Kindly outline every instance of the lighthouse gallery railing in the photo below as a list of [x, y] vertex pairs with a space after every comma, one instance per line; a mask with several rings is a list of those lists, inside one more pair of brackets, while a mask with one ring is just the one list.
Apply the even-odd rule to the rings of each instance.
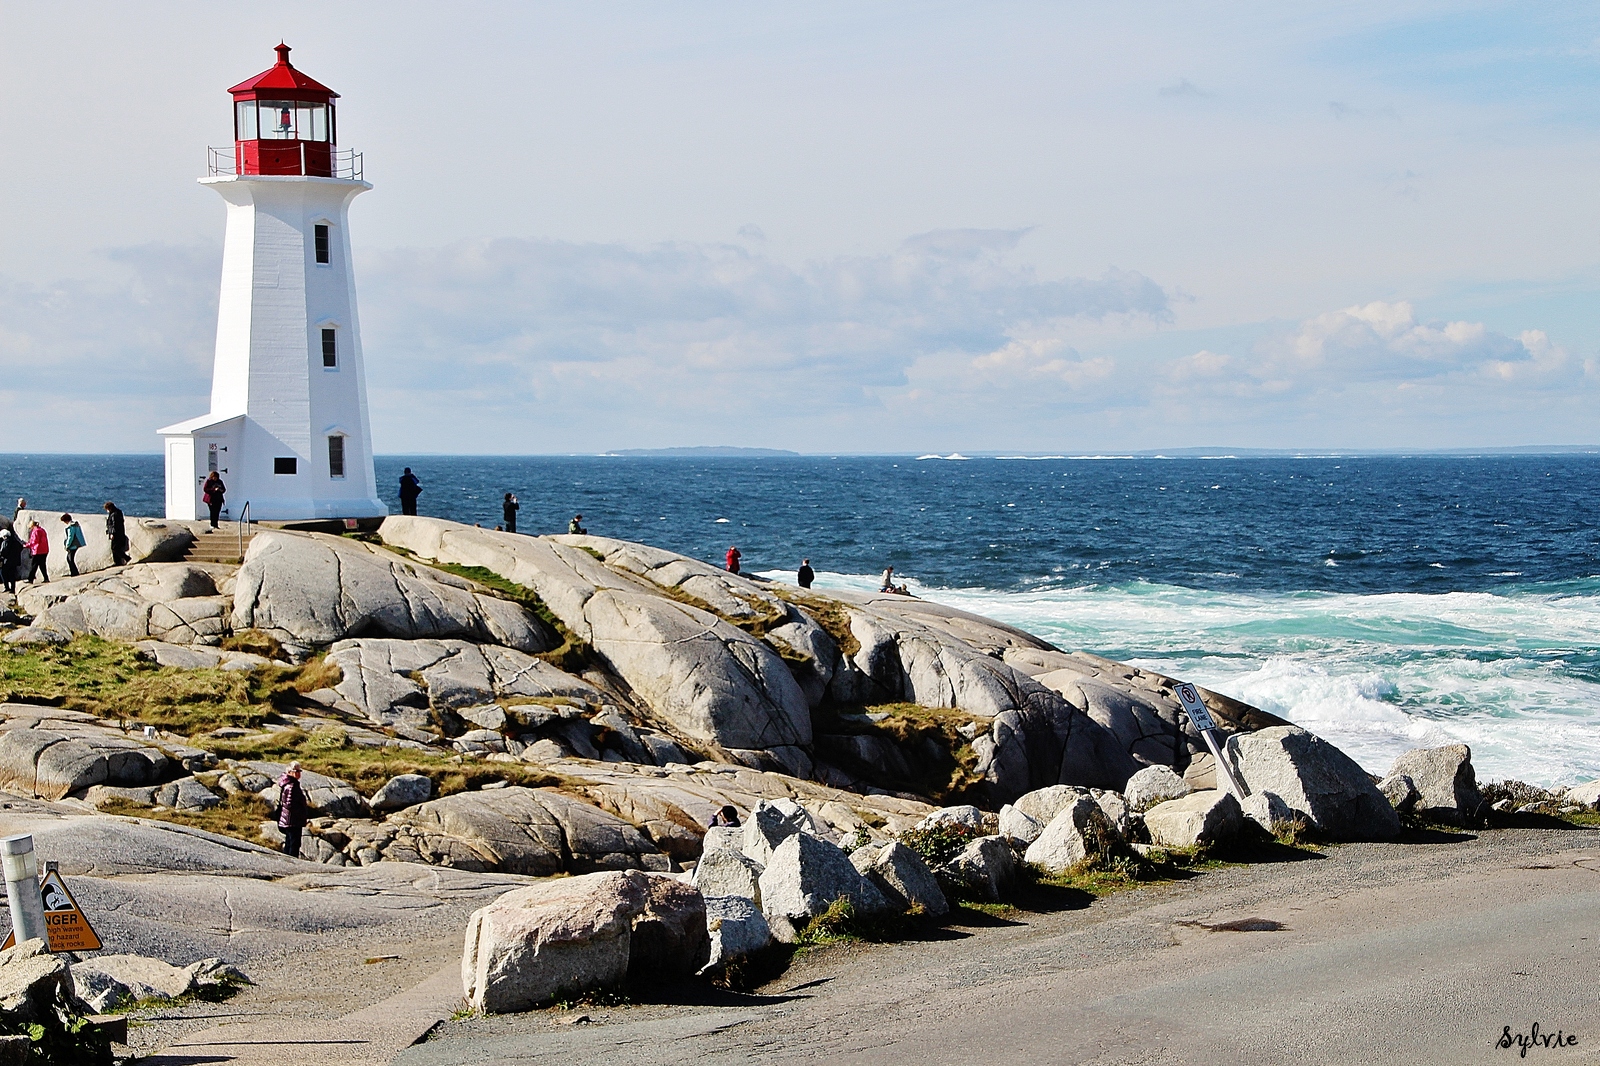
[[[363, 153], [335, 148], [332, 152], [332, 177], [351, 180], [364, 180], [364, 164]], [[232, 147], [208, 147], [208, 177], [239, 176], [237, 149]], [[300, 175], [307, 174], [303, 142], [300, 146]]]

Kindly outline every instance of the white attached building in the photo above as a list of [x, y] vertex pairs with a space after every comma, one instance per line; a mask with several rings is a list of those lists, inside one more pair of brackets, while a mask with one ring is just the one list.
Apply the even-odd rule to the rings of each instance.
[[165, 439], [167, 518], [202, 518], [201, 485], [210, 470], [218, 470], [227, 486], [227, 512], [236, 519], [248, 501], [250, 518], [264, 520], [363, 518], [388, 514], [376, 488], [348, 224], [348, 204], [372, 185], [362, 179], [360, 156], [336, 150], [335, 94], [288, 64], [289, 47], [279, 44], [276, 66], [231, 90], [235, 101], [234, 154], [213, 150], [212, 176], [201, 180], [226, 200], [227, 218], [210, 413], [158, 430]]

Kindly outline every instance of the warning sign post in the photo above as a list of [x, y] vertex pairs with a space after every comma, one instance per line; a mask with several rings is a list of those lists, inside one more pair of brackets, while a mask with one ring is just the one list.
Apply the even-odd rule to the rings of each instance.
[[[40, 882], [40, 892], [44, 906], [46, 931], [49, 950], [54, 952], [99, 950], [102, 946], [102, 942], [91, 926], [86, 916], [56, 871], [50, 870]], [[0, 950], [14, 946], [15, 939], [14, 932], [0, 946]]]

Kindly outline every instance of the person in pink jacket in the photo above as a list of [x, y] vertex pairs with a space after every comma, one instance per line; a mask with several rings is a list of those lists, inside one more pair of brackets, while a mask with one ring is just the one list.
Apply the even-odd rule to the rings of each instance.
[[28, 582], [32, 584], [36, 576], [41, 575], [46, 583], [50, 581], [47, 569], [47, 559], [49, 544], [47, 532], [39, 523], [31, 522], [26, 540], [26, 546], [32, 557]]

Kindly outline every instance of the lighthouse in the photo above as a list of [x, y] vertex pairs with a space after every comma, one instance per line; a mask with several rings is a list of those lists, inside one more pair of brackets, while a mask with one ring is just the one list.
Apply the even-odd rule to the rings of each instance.
[[233, 88], [233, 149], [212, 149], [208, 177], [200, 179], [226, 202], [226, 223], [210, 413], [158, 430], [165, 444], [167, 518], [193, 520], [203, 513], [201, 485], [212, 470], [226, 482], [229, 517], [238, 519], [247, 502], [252, 520], [300, 520], [378, 517], [388, 512], [376, 489], [348, 223], [350, 201], [373, 186], [364, 180], [362, 156], [337, 149], [336, 94], [291, 65], [288, 45], [279, 43], [276, 64]]

